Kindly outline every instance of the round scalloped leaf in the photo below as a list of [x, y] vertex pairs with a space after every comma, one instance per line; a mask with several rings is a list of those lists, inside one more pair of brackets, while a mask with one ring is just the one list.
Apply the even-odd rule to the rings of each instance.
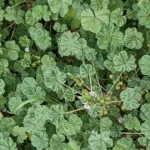
[[113, 150], [137, 150], [134, 143], [133, 142], [131, 138], [123, 138], [119, 140], [116, 142], [114, 149], [113, 147]]
[[101, 10], [103, 8], [107, 8], [109, 4], [109, 0], [91, 0], [91, 6], [93, 10]]
[[97, 134], [97, 133], [93, 135], [90, 136], [88, 140], [88, 141], [90, 145], [91, 150], [107, 150], [107, 147], [112, 147], [113, 146], [113, 142], [111, 138], [110, 140], [110, 133], [108, 132], [102, 132], [101, 134]]
[[141, 48], [144, 41], [143, 34], [141, 32], [137, 32], [137, 29], [135, 28], [128, 28], [125, 30], [124, 43], [125, 41], [125, 46], [130, 49], [140, 49]]
[[123, 16], [123, 10], [119, 8], [116, 9], [111, 12], [111, 14], [110, 21], [120, 27], [124, 25], [125, 24], [127, 19], [126, 16]]
[[150, 64], [150, 56], [149, 55], [146, 55], [142, 56], [142, 57], [139, 61], [139, 66], [143, 75], [147, 75], [150, 76], [150, 66], [149, 68]]
[[90, 9], [85, 9], [81, 14], [81, 23], [84, 30], [90, 31], [94, 33], [98, 33], [105, 24], [106, 26], [109, 22], [110, 11], [107, 9], [100, 9], [102, 10], [92, 12]]
[[0, 95], [1, 95], [5, 92], [5, 88], [4, 90], [5, 86], [5, 83], [3, 79], [0, 79]]
[[149, 117], [147, 121], [146, 119], [145, 122], [141, 124], [141, 133], [145, 135], [146, 138], [150, 140], [150, 122]]
[[122, 91], [120, 95], [121, 101], [123, 101], [123, 104], [127, 110], [131, 110], [136, 109], [140, 106], [139, 101], [141, 100], [141, 96], [137, 91], [136, 92], [134, 88], [128, 88], [124, 91]]
[[55, 13], [60, 13], [60, 16], [63, 17], [65, 17], [63, 16], [67, 13], [68, 9], [68, 5], [69, 7], [72, 3], [72, 0], [48, 0], [48, 3], [50, 7], [52, 12]]
[[99, 33], [98, 32], [96, 36], [98, 40], [97, 43], [100, 49], [104, 49], [108, 50], [111, 49], [113, 50], [124, 46], [123, 35], [123, 34], [118, 27], [114, 26], [115, 25], [111, 23], [107, 26], [104, 26], [100, 32]]
[[118, 54], [120, 55], [115, 55], [113, 59], [114, 67], [114, 68], [116, 71], [125, 72], [125, 71], [130, 72], [131, 70], [135, 70], [136, 69], [135, 58], [133, 55], [128, 56], [127, 52], [126, 51], [122, 51]]

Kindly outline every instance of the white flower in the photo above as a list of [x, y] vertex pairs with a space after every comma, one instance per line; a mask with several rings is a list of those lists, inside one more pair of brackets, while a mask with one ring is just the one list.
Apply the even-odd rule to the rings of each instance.
[[118, 120], [119, 123], [122, 124], [123, 124], [124, 121], [122, 117], [121, 116]]
[[93, 97], [97, 97], [97, 96], [96, 92], [92, 91], [90, 91], [89, 94]]
[[82, 96], [77, 96], [77, 98], [81, 100], [82, 98]]
[[91, 107], [87, 102], [86, 104], [85, 102], [84, 107], [86, 110], [90, 110], [91, 108]]
[[30, 51], [29, 48], [26, 47], [25, 50], [25, 52], [29, 52]]

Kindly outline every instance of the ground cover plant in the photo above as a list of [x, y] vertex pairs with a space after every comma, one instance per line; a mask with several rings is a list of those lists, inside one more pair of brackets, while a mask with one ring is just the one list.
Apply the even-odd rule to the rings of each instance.
[[150, 47], [150, 0], [0, 0], [0, 150], [150, 150]]

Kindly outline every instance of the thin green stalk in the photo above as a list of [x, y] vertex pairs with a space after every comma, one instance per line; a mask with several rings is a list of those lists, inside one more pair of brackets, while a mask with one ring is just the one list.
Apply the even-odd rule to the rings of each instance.
[[92, 62], [91, 60], [92, 64], [92, 65], [95, 71], [96, 79], [99, 86], [101, 95], [103, 95], [102, 88], [102, 86], [100, 84], [97, 73], [93, 60]]
[[134, 132], [122, 132], [122, 134], [127, 135], [144, 135], [142, 133]]
[[106, 96], [108, 96], [115, 86], [121, 77], [122, 75], [122, 74], [121, 72], [119, 76], [113, 85], [107, 93]]
[[90, 89], [92, 92], [92, 80], [90, 75], [89, 74], [90, 85]]
[[27, 100], [19, 105], [18, 106], [14, 111], [15, 112], [16, 112], [26, 105], [27, 104], [37, 101], [40, 101], [44, 99], [39, 98], [35, 97], [37, 98], [34, 98]]
[[86, 110], [84, 108], [80, 108], [78, 109], [66, 112], [65, 114], [68, 115], [66, 114], [71, 114], [79, 111]]
[[122, 103], [122, 101], [109, 101], [111, 102], [106, 102], [106, 104], [118, 103]]
[[[73, 89], [74, 91], [74, 89], [65, 84], [61, 84], [64, 86], [70, 89]], [[75, 90], [78, 94], [82, 95], [82, 93], [81, 93], [76, 90]]]

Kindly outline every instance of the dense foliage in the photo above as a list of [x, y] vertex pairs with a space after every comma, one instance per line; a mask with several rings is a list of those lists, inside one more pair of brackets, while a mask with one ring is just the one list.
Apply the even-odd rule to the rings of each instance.
[[150, 150], [150, 0], [0, 0], [0, 150]]

